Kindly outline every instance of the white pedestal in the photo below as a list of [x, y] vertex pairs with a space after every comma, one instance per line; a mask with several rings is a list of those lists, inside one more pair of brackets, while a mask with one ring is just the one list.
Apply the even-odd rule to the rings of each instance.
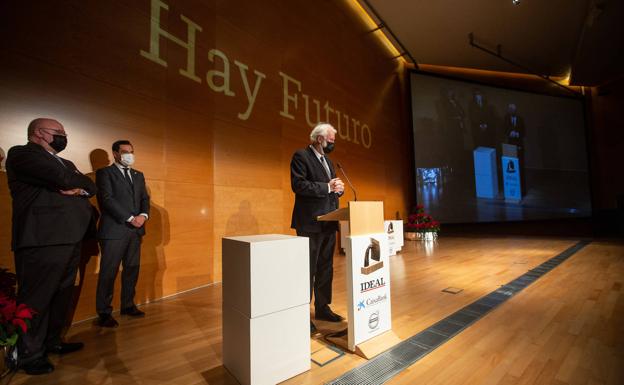
[[268, 384], [272, 385], [286, 380], [310, 369], [310, 338], [309, 329], [310, 315], [309, 304], [307, 303], [293, 308], [250, 319], [237, 311], [225, 306], [223, 308], [223, 359], [224, 365], [236, 378], [243, 385], [255, 384], [260, 385]]
[[498, 194], [498, 181], [496, 159], [496, 151], [494, 148], [484, 147], [478, 147], [473, 152], [474, 164], [475, 180], [476, 196], [479, 198], [496, 198]]
[[392, 256], [396, 255], [402, 248], [404, 244], [403, 221], [401, 220], [385, 220], [384, 225], [385, 231], [388, 237], [389, 255]]
[[275, 384], [310, 369], [309, 308], [309, 253], [308, 238], [275, 234], [224, 238], [222, 250], [223, 282], [223, 364], [243, 385]]

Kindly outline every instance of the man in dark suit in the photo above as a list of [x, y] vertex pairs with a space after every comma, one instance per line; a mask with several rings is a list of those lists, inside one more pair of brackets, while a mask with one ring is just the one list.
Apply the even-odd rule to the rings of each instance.
[[141, 241], [145, 232], [144, 223], [149, 218], [150, 200], [147, 192], [143, 173], [131, 168], [134, 162], [134, 150], [132, 144], [125, 139], [114, 143], [112, 147], [114, 164], [96, 171], [96, 181], [98, 188], [97, 198], [101, 212], [101, 217], [98, 232], [101, 248], [100, 269], [96, 297], [96, 309], [99, 316], [98, 324], [103, 327], [116, 327], [119, 323], [111, 316], [114, 283], [121, 262], [123, 265], [121, 284], [121, 314], [140, 318], [146, 314], [137, 308], [134, 302], [135, 289], [139, 274]]
[[504, 118], [505, 124], [505, 142], [509, 144], [515, 145], [519, 147], [518, 149], [520, 152], [523, 148], [525, 132], [524, 122], [522, 117], [517, 114], [517, 106], [513, 103], [508, 104], [508, 111]]
[[521, 194], [526, 195], [526, 179], [524, 161], [524, 149], [525, 127], [523, 118], [517, 114], [517, 105], [511, 102], [508, 106], [508, 111], [504, 118], [505, 134], [505, 143], [517, 146], [517, 154], [520, 170], [520, 174]]
[[469, 107], [469, 113], [473, 142], [473, 149], [480, 146], [494, 148], [496, 149], [497, 141], [494, 126], [494, 114], [492, 109], [484, 95], [479, 89], [473, 91], [473, 98]]
[[57, 154], [66, 148], [67, 138], [64, 128], [58, 121], [46, 118], [37, 118], [28, 125], [28, 144], [21, 146], [15, 146], [9, 150], [6, 163], [8, 184], [11, 192], [13, 209], [12, 226], [12, 240], [18, 284], [17, 302], [32, 307], [36, 313], [29, 330], [18, 339], [18, 365], [29, 374], [43, 374], [53, 371], [54, 367], [47, 358], [47, 353], [65, 354], [81, 349], [82, 343], [64, 343], [61, 339], [61, 333], [67, 317], [80, 256], [81, 243], [91, 221], [93, 212], [88, 198], [96, 193], [96, 186], [89, 178], [79, 172], [71, 161], [61, 158]]
[[[343, 318], [332, 311], [329, 306], [332, 295], [333, 263], [333, 256], [336, 240], [337, 222], [320, 222], [316, 220], [317, 216], [325, 214], [338, 208], [338, 198], [344, 193], [344, 184], [336, 175], [332, 161], [325, 155], [333, 150], [336, 131], [330, 124], [319, 124], [312, 130], [310, 137], [311, 145], [294, 153], [291, 162], [291, 187], [295, 195], [295, 202], [292, 214], [291, 228], [296, 229], [297, 235], [309, 238], [310, 275], [310, 298], [314, 292], [315, 318], [333, 322], [340, 322]], [[315, 326], [311, 322], [311, 333], [317, 332]]]
[[468, 151], [465, 142], [466, 125], [465, 124], [466, 114], [457, 94], [456, 89], [441, 89], [442, 95], [439, 105], [440, 121], [442, 125], [441, 133], [443, 140], [445, 151], [442, 152], [447, 159], [445, 164], [450, 167], [455, 178], [461, 179], [465, 179], [472, 175], [471, 163], [472, 155], [472, 151]]

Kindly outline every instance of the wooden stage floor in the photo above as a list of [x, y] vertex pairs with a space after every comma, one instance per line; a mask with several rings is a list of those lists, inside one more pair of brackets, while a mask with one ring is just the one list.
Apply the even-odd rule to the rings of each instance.
[[[388, 384], [624, 384], [624, 242], [596, 240], [484, 317], [392, 379]], [[85, 342], [85, 350], [59, 358], [51, 357], [58, 369], [50, 375], [31, 377], [19, 372], [1, 383], [23, 384], [238, 384], [222, 366], [221, 309], [221, 285], [217, 284], [141, 307], [148, 315], [143, 319], [130, 319], [118, 316], [120, 328], [112, 330], [102, 330], [89, 321], [75, 325], [68, 333], [68, 340]], [[443, 237], [434, 245], [408, 241], [399, 255], [391, 258], [391, 281], [393, 329], [401, 339], [406, 339], [575, 244], [579, 239], [520, 237]], [[364, 363], [364, 358], [349, 353], [321, 368], [313, 363], [310, 371], [284, 382], [289, 385], [325, 383]], [[335, 255], [334, 311], [346, 316], [345, 299], [344, 255]], [[320, 331], [325, 334], [345, 327], [346, 323], [317, 322]], [[310, 341], [314, 351], [326, 344], [321, 335]], [[464, 289], [458, 295], [440, 291], [448, 287]]]

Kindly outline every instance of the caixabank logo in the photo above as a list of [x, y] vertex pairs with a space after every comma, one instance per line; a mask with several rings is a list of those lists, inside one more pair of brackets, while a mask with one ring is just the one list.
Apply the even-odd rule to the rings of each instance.
[[385, 294], [383, 295], [378, 295], [374, 297], [370, 297], [362, 300], [358, 302], [357, 307], [357, 311], [363, 310], [368, 307], [375, 306], [387, 301], [389, 295]]

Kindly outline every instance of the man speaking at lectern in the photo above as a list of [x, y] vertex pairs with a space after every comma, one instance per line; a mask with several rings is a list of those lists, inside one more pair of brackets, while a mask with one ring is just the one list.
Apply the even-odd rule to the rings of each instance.
[[[330, 124], [320, 123], [310, 132], [310, 145], [306, 148], [298, 150], [294, 153], [291, 162], [291, 187], [295, 195], [295, 202], [292, 215], [291, 227], [296, 229], [297, 236], [309, 237], [310, 278], [310, 298], [314, 292], [315, 319], [333, 322], [339, 322], [344, 319], [329, 308], [331, 302], [333, 271], [333, 255], [335, 247], [338, 225], [336, 221], [327, 222], [317, 221], [317, 216], [324, 215], [338, 208], [338, 200], [344, 191], [344, 184], [336, 175], [332, 162], [327, 156], [334, 148], [336, 131]], [[311, 323], [311, 333], [317, 332], [315, 326]]]

